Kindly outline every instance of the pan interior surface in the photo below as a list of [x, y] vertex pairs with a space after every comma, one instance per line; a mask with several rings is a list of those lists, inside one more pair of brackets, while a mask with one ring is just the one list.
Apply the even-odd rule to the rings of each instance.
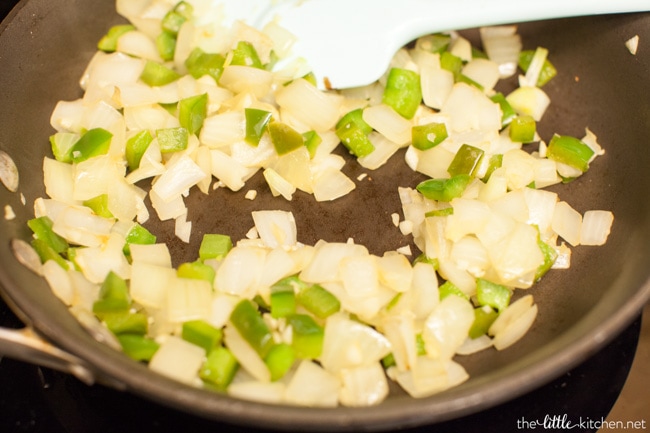
[[[396, 390], [379, 407], [322, 409], [271, 406], [243, 401], [185, 386], [157, 375], [93, 339], [50, 291], [45, 282], [17, 262], [10, 248], [11, 239], [30, 239], [25, 222], [33, 216], [32, 202], [45, 194], [42, 182], [42, 158], [49, 152], [49, 116], [57, 101], [81, 97], [78, 80], [95, 50], [95, 43], [110, 26], [123, 21], [115, 13], [113, 0], [32, 0], [22, 1], [0, 28], [0, 123], [0, 149], [12, 156], [21, 174], [19, 193], [11, 193], [0, 187], [1, 204], [10, 206], [17, 217], [0, 224], [0, 282], [5, 290], [4, 297], [22, 319], [60, 347], [84, 359], [98, 375], [122, 383], [131, 393], [208, 418], [261, 427], [271, 425], [281, 429], [353, 429], [382, 430], [435, 422], [466, 415], [513, 398], [556, 377], [595, 352], [633, 320], [650, 297], [650, 209], [646, 198], [650, 196], [650, 153], [647, 148], [650, 125], [650, 101], [648, 85], [650, 74], [650, 53], [643, 44], [635, 56], [624, 46], [626, 40], [638, 34], [642, 43], [650, 40], [650, 15], [642, 14], [566, 19], [520, 25], [525, 47], [545, 46], [560, 74], [545, 88], [552, 100], [539, 135], [550, 137], [554, 132], [582, 137], [585, 127], [592, 129], [607, 152], [583, 178], [557, 188], [557, 192], [577, 210], [601, 209], [613, 211], [616, 219], [607, 245], [598, 248], [582, 247], [574, 250], [571, 269], [551, 272], [542, 283], [530, 290], [539, 306], [539, 317], [525, 338], [503, 352], [489, 350], [460, 360], [472, 379], [455, 389], [424, 399], [413, 399]], [[257, 209], [290, 209], [297, 218], [299, 241], [310, 244], [321, 238], [341, 242], [351, 236], [377, 254], [401, 246], [406, 241], [392, 226], [389, 215], [400, 210], [397, 186], [412, 186], [420, 179], [403, 164], [403, 154], [398, 154], [352, 194], [333, 203], [318, 204], [311, 197], [297, 196], [291, 203], [262, 194], [254, 203], [220, 189], [207, 196], [191, 195], [187, 203], [196, 233], [219, 231], [241, 239], [251, 226], [250, 211]], [[188, 246], [174, 238], [172, 225], [158, 222], [151, 223], [160, 240], [168, 243], [178, 263], [194, 256], [200, 237], [195, 235]], [[354, 179], [363, 171], [352, 163], [347, 164], [348, 175]], [[252, 189], [263, 190], [263, 178], [252, 178]], [[221, 206], [224, 200], [233, 206]]]

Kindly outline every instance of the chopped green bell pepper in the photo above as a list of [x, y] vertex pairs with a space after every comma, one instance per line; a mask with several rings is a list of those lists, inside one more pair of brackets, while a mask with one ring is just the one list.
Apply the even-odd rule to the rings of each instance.
[[287, 322], [292, 328], [292, 347], [297, 358], [302, 359], [316, 359], [321, 355], [323, 346], [324, 334], [324, 328], [317, 324], [311, 316], [303, 314], [296, 314], [288, 317]]
[[201, 260], [214, 259], [223, 259], [233, 247], [232, 241], [229, 236], [220, 234], [204, 234], [199, 249], [199, 257]]
[[586, 144], [575, 137], [559, 135], [555, 134], [548, 145], [547, 152], [547, 158], [573, 167], [583, 172], [587, 171], [589, 167], [589, 163], [595, 151]]
[[466, 188], [472, 180], [471, 176], [464, 174], [459, 174], [448, 179], [429, 179], [424, 181], [417, 185], [416, 189], [426, 198], [439, 201], [448, 202], [462, 195]]
[[131, 305], [131, 299], [126, 281], [112, 271], [109, 272], [101, 286], [98, 299], [93, 303], [93, 311], [100, 319], [105, 314], [110, 313], [125, 312], [129, 310]]
[[509, 304], [512, 292], [508, 287], [490, 281], [482, 278], [477, 278], [476, 282], [477, 300], [478, 304], [482, 306], [489, 306], [498, 311], [499, 312], [503, 311]]
[[311, 160], [315, 157], [318, 147], [322, 142], [322, 137], [314, 130], [303, 133], [304, 144], [308, 150]]
[[116, 25], [110, 28], [106, 34], [99, 40], [97, 47], [100, 50], [108, 53], [117, 51], [117, 42], [120, 37], [126, 33], [132, 31], [136, 29], [134, 25], [128, 24], [124, 24], [122, 25]]
[[446, 125], [443, 123], [432, 122], [424, 125], [417, 125], [412, 127], [412, 143], [413, 147], [419, 150], [428, 150], [442, 143], [448, 136]]
[[135, 334], [119, 334], [117, 338], [122, 347], [123, 352], [133, 360], [146, 362], [150, 361], [153, 356], [159, 348], [159, 344], [152, 339], [143, 335]]
[[52, 228], [53, 224], [52, 220], [47, 216], [44, 216], [28, 220], [27, 224], [34, 234], [35, 239], [41, 240], [53, 249], [57, 253], [65, 253], [69, 247], [67, 240], [54, 232]]
[[224, 68], [225, 58], [223, 55], [216, 53], [207, 53], [197, 47], [193, 50], [185, 61], [185, 64], [191, 76], [197, 79], [205, 75], [210, 75], [217, 83], [220, 78]]
[[468, 295], [463, 292], [463, 291], [450, 281], [446, 281], [446, 282], [439, 286], [439, 299], [442, 300], [451, 295], [455, 295], [467, 300], [469, 299]]
[[245, 137], [246, 142], [253, 146], [257, 147], [263, 135], [267, 130], [268, 125], [272, 118], [272, 113], [268, 111], [254, 108], [245, 108], [245, 120], [246, 124]]
[[502, 113], [502, 120], [501, 118], [502, 127], [505, 127], [510, 124], [512, 120], [516, 117], [516, 113], [512, 106], [507, 100], [504, 94], [499, 92], [490, 97], [491, 100], [499, 105]]
[[474, 315], [475, 317], [473, 322], [468, 333], [468, 336], [473, 339], [480, 337], [486, 334], [490, 327], [494, 321], [498, 317], [498, 313], [489, 307], [479, 307], [474, 309]]
[[148, 325], [148, 316], [143, 313], [132, 313], [128, 311], [122, 311], [103, 314], [102, 316], [102, 320], [108, 329], [115, 335], [126, 334], [133, 334], [144, 335], [147, 333]]
[[183, 127], [174, 127], [170, 128], [166, 128], [157, 130], [156, 133], [161, 152], [164, 154], [184, 150], [187, 148], [189, 141], [189, 133], [187, 129]]
[[189, 262], [183, 263], [178, 267], [177, 272], [177, 276], [180, 278], [184, 278], [204, 280], [209, 282], [211, 284], [213, 283], [216, 275], [215, 269], [199, 260], [200, 261]]
[[33, 239], [31, 243], [32, 246], [36, 252], [40, 259], [41, 263], [45, 263], [49, 260], [54, 260], [60, 266], [67, 271], [69, 269], [69, 265], [61, 255], [52, 248], [48, 242], [42, 239]]
[[467, 144], [463, 144], [459, 149], [450, 164], [447, 170], [452, 177], [460, 175], [464, 175], [473, 176], [483, 157], [484, 153], [482, 149]]
[[[536, 84], [538, 87], [542, 87], [557, 75], [557, 71], [553, 64], [547, 59], [545, 59]], [[526, 73], [530, 65], [535, 54], [535, 50], [522, 50], [520, 53], [518, 63], [519, 67]]]
[[84, 161], [96, 156], [105, 155], [109, 150], [113, 135], [112, 133], [102, 128], [94, 128], [85, 132], [74, 145], [71, 150], [72, 162], [76, 163]]
[[147, 60], [144, 68], [139, 78], [146, 84], [152, 87], [157, 87], [172, 83], [180, 78], [181, 74], [162, 64], [151, 60]]
[[89, 208], [97, 215], [106, 218], [113, 218], [114, 216], [110, 211], [108, 207], [108, 194], [102, 194], [93, 198], [83, 201], [83, 205]]
[[185, 321], [182, 325], [181, 335], [184, 340], [203, 348], [207, 354], [221, 345], [223, 338], [223, 331], [219, 329], [204, 320], [198, 320]]
[[536, 123], [532, 116], [526, 115], [521, 115], [513, 118], [510, 125], [509, 136], [512, 141], [520, 143], [530, 143], [535, 139], [536, 129]]
[[237, 360], [230, 350], [221, 346], [214, 349], [209, 353], [205, 362], [199, 372], [199, 378], [220, 390], [225, 390], [232, 381], [239, 368], [239, 364]]
[[199, 135], [200, 131], [207, 116], [208, 102], [208, 97], [207, 92], [203, 94], [182, 99], [179, 103], [179, 119], [181, 127], [185, 128], [191, 136], [193, 134]]
[[330, 292], [320, 285], [314, 284], [298, 291], [297, 296], [297, 300], [300, 305], [320, 319], [324, 319], [339, 311], [341, 307], [340, 301]]
[[274, 344], [271, 332], [254, 303], [246, 299], [241, 301], [236, 305], [231, 314], [230, 320], [240, 334], [252, 347], [263, 360], [267, 355]]
[[271, 381], [276, 381], [284, 377], [294, 364], [295, 356], [292, 346], [285, 343], [281, 343], [273, 346], [264, 360], [271, 374]]
[[422, 94], [419, 74], [410, 70], [399, 68], [392, 68], [389, 72], [382, 100], [386, 104], [390, 106], [403, 117], [407, 119], [412, 119], [420, 105], [422, 98]]
[[268, 123], [268, 129], [271, 140], [278, 155], [284, 155], [303, 146], [304, 142], [303, 136], [298, 132], [287, 124], [282, 122], [273, 121]]
[[263, 69], [263, 65], [256, 50], [253, 45], [249, 42], [245, 41], [239, 41], [235, 49], [232, 50], [232, 54], [231, 65], [246, 66]]
[[127, 140], [125, 150], [125, 155], [128, 166], [130, 170], [134, 170], [139, 167], [142, 157], [153, 140], [153, 136], [149, 130], [142, 130]]

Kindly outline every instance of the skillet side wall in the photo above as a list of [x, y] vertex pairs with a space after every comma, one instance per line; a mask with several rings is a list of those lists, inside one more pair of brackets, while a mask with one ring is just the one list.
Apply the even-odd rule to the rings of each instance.
[[[650, 52], [642, 41], [650, 41], [650, 16], [642, 15], [563, 20], [520, 26], [526, 47], [545, 46], [561, 74], [547, 86], [553, 102], [544, 121], [554, 126], [540, 132], [547, 141], [553, 132], [581, 136], [586, 126], [594, 130], [607, 152], [584, 178], [556, 190], [581, 212], [590, 209], [612, 209], [617, 217], [608, 245], [600, 248], [584, 247], [576, 249], [571, 270], [554, 272], [538, 287], [531, 290], [540, 306], [540, 316], [528, 337], [504, 353], [491, 351], [462, 360], [475, 379], [448, 393], [416, 401], [399, 394], [378, 408], [329, 411], [270, 407], [233, 401], [175, 384], [150, 372], [91, 339], [53, 295], [42, 280], [17, 264], [8, 246], [11, 238], [30, 238], [24, 222], [33, 216], [33, 199], [44, 195], [41, 172], [42, 156], [49, 153], [49, 117], [56, 102], [82, 96], [77, 82], [94, 51], [95, 43], [112, 24], [122, 21], [115, 14], [113, 1], [33, 0], [21, 4], [12, 21], [0, 27], [0, 147], [15, 159], [21, 175], [20, 191], [27, 202], [23, 205], [18, 194], [12, 194], [0, 187], [0, 203], [11, 205], [18, 218], [0, 223], [0, 283], [8, 290], [7, 301], [22, 311], [21, 315], [55, 343], [87, 360], [105, 374], [123, 381], [136, 394], [210, 418], [224, 418], [233, 422], [258, 425], [274, 420], [279, 428], [387, 428], [440, 420], [475, 411], [513, 397], [562, 373], [596, 350], [634, 318], [649, 295], [646, 279], [650, 268], [650, 210], [646, 201], [650, 194], [648, 138], [650, 131]], [[385, 207], [368, 218], [379, 223], [397, 209], [395, 200], [378, 200], [383, 192], [401, 185], [401, 169], [387, 168], [391, 179], [364, 192], [368, 195], [356, 202], [361, 213], [370, 201]], [[320, 232], [299, 221], [308, 237], [316, 239], [333, 228], [334, 215], [329, 215]], [[625, 39], [640, 33], [642, 45], [636, 58], [624, 48]], [[367, 238], [379, 238], [372, 248], [380, 252], [397, 241], [370, 231]], [[196, 216], [206, 222], [198, 231], [207, 231], [213, 222], [214, 208]], [[318, 214], [318, 208], [298, 201], [299, 209]], [[224, 223], [236, 229], [237, 217]]]

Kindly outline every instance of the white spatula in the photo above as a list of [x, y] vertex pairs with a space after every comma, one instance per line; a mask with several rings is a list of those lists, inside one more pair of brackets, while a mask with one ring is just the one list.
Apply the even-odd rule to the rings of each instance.
[[235, 20], [239, 19], [254, 27], [260, 28], [273, 19], [298, 38], [291, 53], [306, 60], [316, 75], [320, 87], [325, 87], [325, 81], [333, 88], [348, 88], [368, 84], [379, 78], [386, 70], [392, 57], [398, 49], [420, 36], [436, 32], [465, 29], [474, 27], [576, 16], [645, 11], [650, 10], [650, 0], [221, 0], [227, 19]]

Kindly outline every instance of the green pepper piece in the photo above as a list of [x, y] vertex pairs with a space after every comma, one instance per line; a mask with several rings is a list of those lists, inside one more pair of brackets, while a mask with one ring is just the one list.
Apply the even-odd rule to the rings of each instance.
[[358, 157], [366, 156], [374, 150], [374, 146], [370, 141], [367, 136], [374, 129], [363, 120], [363, 109], [359, 108], [346, 113], [336, 124], [336, 133], [343, 144], [351, 153]]
[[375, 148], [362, 128], [355, 123], [351, 122], [336, 129], [336, 133], [344, 146], [354, 155], [358, 157], [366, 156], [373, 152]]
[[157, 50], [161, 58], [165, 61], [169, 61], [173, 60], [177, 43], [177, 36], [169, 31], [162, 31], [156, 38], [155, 42]]
[[490, 156], [488, 163], [488, 167], [486, 171], [486, 173], [482, 180], [484, 181], [482, 182], [487, 182], [494, 171], [502, 166], [503, 154], [497, 154]]
[[130, 244], [137, 244], [146, 245], [155, 244], [158, 238], [142, 226], [137, 223], [128, 231], [126, 238], [126, 242]]
[[340, 311], [341, 305], [337, 297], [320, 285], [315, 284], [304, 288], [297, 293], [297, 300], [300, 305], [320, 319], [324, 319], [337, 312]]
[[481, 149], [464, 143], [459, 149], [449, 166], [447, 170], [452, 177], [460, 175], [464, 175], [473, 176], [480, 163], [485, 151]]
[[589, 167], [589, 163], [595, 151], [586, 144], [575, 137], [559, 135], [555, 134], [549, 143], [547, 150], [547, 158], [573, 167], [583, 172], [587, 171]]
[[97, 47], [100, 50], [108, 53], [116, 51], [117, 47], [117, 42], [119, 38], [127, 32], [132, 31], [136, 29], [134, 25], [128, 24], [122, 25], [116, 25], [110, 28], [106, 34], [99, 40]]
[[139, 78], [146, 84], [152, 87], [165, 86], [163, 85], [169, 84], [179, 79], [181, 75], [172, 69], [158, 62], [147, 60], [144, 69]]
[[230, 320], [240, 334], [252, 347], [263, 360], [274, 344], [272, 334], [258, 310], [253, 302], [245, 299], [241, 301], [236, 305], [231, 314]]
[[214, 259], [222, 260], [232, 248], [233, 245], [230, 236], [219, 234], [204, 234], [199, 250], [199, 257], [201, 260]]
[[32, 246], [41, 260], [41, 263], [45, 263], [49, 260], [53, 260], [63, 268], [63, 269], [68, 270], [69, 266], [62, 256], [53, 249], [48, 242], [42, 239], [33, 239], [31, 243]]
[[430, 52], [435, 53], [440, 53], [444, 52], [448, 48], [451, 41], [451, 35], [441, 33], [438, 33], [423, 37], [426, 44], [423, 48], [427, 48]]
[[422, 336], [422, 332], [415, 335], [416, 341], [416, 351], [417, 355], [426, 355], [426, 348], [424, 340]]
[[159, 344], [152, 339], [143, 335], [133, 334], [122, 334], [116, 336], [121, 346], [124, 353], [131, 358], [137, 361], [142, 361], [146, 362], [150, 361], [153, 356], [159, 348]]
[[381, 361], [382, 365], [385, 370], [391, 367], [392, 367], [396, 366], [396, 362], [393, 353], [390, 353], [384, 357]]
[[338, 129], [348, 124], [352, 123], [359, 127], [362, 131], [366, 135], [373, 131], [373, 129], [363, 118], [363, 108], [358, 108], [348, 112], [339, 120], [335, 126], [335, 129]]
[[161, 24], [163, 29], [163, 30], [176, 35], [185, 21], [192, 18], [193, 12], [193, 6], [185, 1], [181, 1], [175, 5], [176, 6], [164, 16]]
[[128, 311], [121, 311], [119, 312], [113, 312], [102, 315], [102, 320], [108, 329], [115, 335], [124, 334], [133, 334], [144, 335], [147, 333], [148, 325], [148, 315], [141, 313], [132, 313]]
[[161, 153], [169, 153], [184, 150], [187, 148], [189, 141], [189, 133], [187, 129], [182, 127], [177, 127], [173, 128], [166, 128], [157, 130], [156, 132]]
[[499, 104], [502, 114], [502, 120], [501, 118], [502, 127], [505, 127], [510, 124], [512, 120], [516, 117], [516, 112], [507, 100], [503, 93], [497, 93], [489, 98], [495, 103]]
[[464, 174], [460, 174], [447, 179], [429, 179], [424, 181], [417, 185], [416, 189], [426, 198], [439, 201], [449, 202], [455, 198], [460, 197], [472, 179], [471, 176]]
[[248, 66], [260, 69], [263, 69], [263, 65], [254, 46], [250, 42], [244, 41], [239, 41], [235, 49], [233, 49], [232, 54], [231, 65]]
[[199, 134], [205, 119], [207, 117], [208, 99], [207, 93], [198, 95], [182, 99], [179, 103], [179, 116], [180, 125], [187, 130], [189, 134]]
[[452, 72], [456, 81], [460, 77], [463, 66], [463, 62], [461, 58], [455, 55], [448, 51], [443, 51], [440, 56], [440, 64], [442, 69]]
[[424, 125], [417, 125], [412, 127], [412, 143], [413, 147], [419, 150], [428, 150], [442, 143], [448, 136], [446, 125], [443, 123], [432, 122]]
[[109, 313], [124, 312], [128, 311], [131, 305], [131, 299], [126, 281], [112, 271], [109, 272], [101, 286], [98, 299], [93, 303], [93, 312], [100, 318], [105, 314]]
[[97, 215], [106, 218], [113, 218], [114, 216], [110, 211], [108, 207], [108, 194], [102, 194], [93, 198], [83, 201], [83, 205], [89, 208]]
[[324, 328], [317, 324], [311, 316], [303, 314], [296, 314], [291, 316], [287, 319], [287, 323], [292, 327], [292, 343], [291, 345], [294, 350], [296, 357], [300, 359], [316, 359], [321, 355], [324, 337]]
[[177, 272], [177, 276], [181, 278], [198, 279], [208, 281], [211, 285], [214, 281], [216, 273], [213, 267], [202, 263], [201, 261], [196, 261], [194, 262], [189, 262], [183, 263], [178, 267]]
[[289, 345], [285, 343], [281, 343], [273, 346], [264, 360], [271, 374], [271, 381], [276, 381], [284, 377], [294, 364], [295, 356], [293, 348]]
[[444, 217], [448, 216], [453, 215], [454, 211], [453, 207], [450, 207], [452, 206], [441, 209], [440, 209], [429, 211], [425, 213], [425, 217]]
[[544, 261], [538, 268], [535, 275], [535, 281], [539, 281], [551, 268], [555, 262], [558, 256], [557, 251], [553, 247], [542, 240], [539, 237], [537, 242], [538, 246], [542, 252], [544, 259]]
[[52, 228], [53, 224], [52, 220], [46, 216], [44, 216], [28, 220], [27, 224], [34, 234], [34, 237], [43, 241], [57, 253], [65, 253], [69, 247], [68, 241], [54, 232]]
[[471, 51], [472, 55], [472, 59], [489, 59], [488, 55], [483, 51], [473, 46], [472, 45]]
[[[557, 75], [557, 71], [553, 64], [546, 58], [543, 64], [536, 84], [538, 87], [542, 87]], [[535, 54], [535, 50], [524, 50], [520, 52], [518, 64], [521, 69], [525, 72], [527, 71], [533, 58]]]
[[296, 312], [296, 298], [293, 286], [289, 284], [276, 284], [271, 287], [270, 302], [270, 310], [272, 318], [278, 318], [290, 316]]
[[301, 77], [309, 83], [316, 87], [317, 85], [317, 80], [316, 75], [312, 72], [308, 72], [308, 73], [304, 75]]
[[268, 111], [254, 108], [245, 108], [245, 120], [246, 124], [245, 141], [253, 146], [257, 147], [263, 135], [266, 131], [269, 123], [272, 117], [272, 113]]
[[239, 364], [237, 360], [230, 350], [224, 347], [220, 346], [211, 351], [208, 355], [206, 360], [199, 372], [199, 377], [204, 381], [214, 386], [218, 389], [224, 391], [232, 381], [239, 368]]
[[468, 336], [473, 339], [475, 339], [483, 335], [485, 335], [494, 321], [498, 317], [498, 313], [489, 307], [480, 307], [474, 309], [474, 315], [475, 317], [473, 322], [468, 333]]
[[322, 142], [321, 136], [315, 131], [311, 130], [303, 133], [304, 144], [308, 150], [311, 160], [315, 157], [318, 147]]
[[456, 82], [460, 82], [471, 85], [471, 86], [475, 87], [481, 91], [484, 91], [484, 86], [467, 76], [461, 73], [459, 73], [456, 78]]
[[439, 299], [442, 300], [448, 296], [453, 295], [458, 296], [464, 299], [469, 300], [469, 296], [463, 292], [463, 291], [450, 281], [446, 281], [446, 282], [439, 286]]
[[76, 163], [84, 161], [93, 157], [107, 154], [114, 134], [102, 128], [94, 128], [85, 132], [74, 145], [71, 150], [72, 162]]
[[68, 163], [72, 163], [72, 150], [74, 145], [80, 138], [79, 134], [67, 132], [58, 132], [52, 135], [51, 135], [49, 139], [53, 155], [57, 161]]
[[512, 141], [520, 143], [530, 143], [535, 139], [536, 127], [536, 123], [532, 116], [525, 115], [514, 117], [510, 125], [509, 136]]
[[207, 322], [199, 319], [200, 320], [195, 320], [187, 321], [182, 324], [182, 328], [181, 335], [184, 340], [203, 348], [206, 352], [208, 354], [221, 345], [223, 338], [223, 331]]
[[387, 79], [386, 86], [383, 94], [382, 101], [393, 108], [398, 114], [407, 119], [412, 119], [420, 105], [422, 99], [422, 95], [419, 74], [410, 70], [399, 68], [392, 68], [389, 72]]
[[130, 170], [134, 170], [139, 167], [142, 157], [153, 140], [153, 136], [149, 130], [142, 130], [127, 140], [125, 150], [125, 155], [128, 166]]
[[482, 306], [489, 306], [498, 311], [499, 312], [503, 311], [509, 304], [512, 293], [510, 289], [503, 285], [498, 284], [482, 278], [477, 278], [476, 282], [477, 300], [478, 304]]
[[437, 271], [439, 268], [439, 260], [436, 258], [430, 258], [423, 253], [416, 257], [413, 263], [414, 266], [417, 263], [425, 263], [430, 265]]
[[191, 76], [197, 79], [205, 75], [210, 75], [217, 83], [221, 76], [224, 66], [225, 58], [223, 55], [215, 53], [207, 53], [199, 48], [195, 48], [186, 59], [185, 64]]
[[283, 155], [301, 147], [304, 145], [304, 140], [302, 135], [290, 126], [281, 122], [273, 121], [268, 124], [268, 129], [271, 140], [278, 155]]

